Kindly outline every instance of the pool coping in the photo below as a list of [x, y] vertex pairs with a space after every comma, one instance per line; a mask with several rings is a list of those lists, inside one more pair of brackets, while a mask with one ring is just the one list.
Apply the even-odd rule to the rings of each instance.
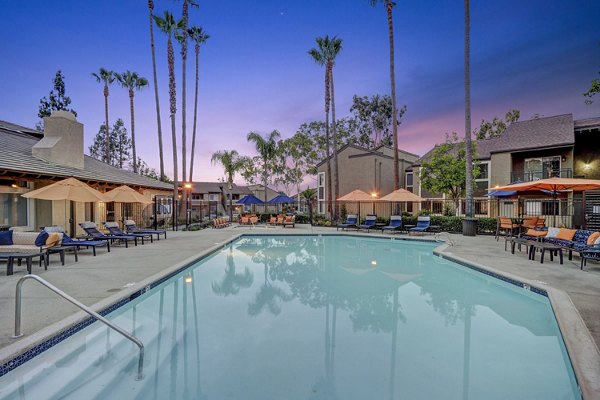
[[[344, 236], [405, 241], [417, 241], [441, 244], [432, 250], [435, 255], [496, 278], [548, 297], [556, 319], [581, 392], [584, 399], [600, 398], [600, 381], [594, 378], [600, 377], [600, 353], [587, 327], [567, 293], [561, 290], [475, 262], [454, 255], [451, 251], [452, 247], [448, 242], [437, 237], [423, 237], [419, 236], [401, 237], [379, 234], [343, 231], [302, 233], [258, 231], [235, 234], [226, 240], [136, 283], [132, 286], [102, 300], [91, 306], [93, 310], [103, 315], [107, 314], [129, 302], [181, 272], [200, 260], [205, 258], [242, 237], [271, 236]], [[80, 311], [1, 349], [0, 350], [0, 377], [83, 329], [96, 321], [84, 312]]]

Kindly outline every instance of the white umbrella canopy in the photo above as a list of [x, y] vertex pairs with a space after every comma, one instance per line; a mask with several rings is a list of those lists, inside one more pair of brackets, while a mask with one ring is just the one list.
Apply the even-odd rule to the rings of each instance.
[[112, 200], [107, 199], [104, 194], [94, 189], [88, 185], [74, 178], [68, 178], [63, 180], [33, 191], [23, 194], [23, 197], [28, 198], [46, 200], [68, 200], [78, 202], [96, 202], [98, 201], [107, 202]]
[[135, 190], [128, 186], [122, 185], [104, 194], [106, 198], [110, 201], [121, 203], [135, 203], [150, 204], [154, 202], [141, 194]]

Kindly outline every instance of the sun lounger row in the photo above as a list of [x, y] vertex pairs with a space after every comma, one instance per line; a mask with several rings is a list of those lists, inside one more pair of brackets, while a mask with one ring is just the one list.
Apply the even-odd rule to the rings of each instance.
[[271, 216], [268, 222], [269, 225], [276, 226], [281, 226], [285, 227], [288, 226], [295, 227], [295, 216], [293, 215], [285, 215], [281, 214], [276, 216]]
[[213, 228], [214, 228], [218, 229], [223, 228], [230, 226], [230, 222], [222, 218], [217, 218], [213, 220]]
[[417, 221], [417, 225], [412, 225], [404, 226], [403, 223], [402, 216], [397, 215], [390, 217], [389, 224], [384, 226], [380, 225], [377, 225], [377, 215], [367, 215], [363, 224], [358, 224], [358, 215], [348, 215], [346, 221], [337, 225], [337, 230], [341, 229], [344, 230], [348, 229], [365, 230], [370, 231], [371, 229], [380, 230], [383, 232], [408, 232], [409, 234], [412, 232], [426, 232], [430, 231], [431, 225], [431, 220], [429, 216], [420, 216]]
[[245, 214], [247, 215], [242, 215], [239, 222], [240, 225], [256, 225], [259, 221], [259, 220], [256, 214]]

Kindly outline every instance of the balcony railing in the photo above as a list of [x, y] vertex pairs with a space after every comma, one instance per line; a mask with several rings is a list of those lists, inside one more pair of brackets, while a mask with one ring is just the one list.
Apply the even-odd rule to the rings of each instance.
[[566, 178], [573, 178], [573, 173], [572, 169], [568, 168], [566, 169], [540, 170], [532, 171], [513, 171], [511, 174], [511, 182], [518, 181], [518, 180], [525, 181], [530, 181], [549, 178], [555, 177]]

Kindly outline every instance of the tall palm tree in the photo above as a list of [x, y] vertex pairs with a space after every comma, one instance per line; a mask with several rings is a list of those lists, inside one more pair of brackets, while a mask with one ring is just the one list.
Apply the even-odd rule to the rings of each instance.
[[153, 16], [154, 4], [154, 0], [148, 0], [149, 16], [150, 28], [151, 50], [152, 55], [153, 77], [157, 122], [158, 141], [159, 149], [160, 178], [161, 182], [165, 178], [164, 169], [164, 160], [162, 134], [162, 128], [160, 112], [159, 92], [158, 87], [156, 65], [156, 61], [153, 29], [154, 21]]
[[265, 137], [256, 132], [252, 132], [248, 133], [247, 138], [248, 141], [254, 143], [256, 149], [262, 161], [262, 169], [264, 192], [265, 211], [266, 213], [267, 193], [267, 186], [269, 174], [272, 168], [272, 164], [277, 154], [277, 141], [280, 137], [280, 133], [276, 130], [274, 130]]
[[335, 96], [333, 74], [333, 68], [336, 56], [338, 55], [342, 48], [342, 39], [338, 39], [336, 35], [328, 42], [327, 53], [327, 66], [330, 83], [331, 103], [332, 127], [334, 170], [334, 175], [335, 179], [334, 188], [334, 199], [335, 204], [334, 211], [334, 219], [338, 220], [338, 206], [337, 199], [339, 196], [339, 180], [338, 157], [337, 149], [338, 150], [337, 134], [335, 112]]
[[470, 73], [470, 5], [469, 0], [464, 0], [465, 28], [465, 32], [464, 39], [465, 43], [464, 54], [464, 73], [465, 107], [465, 140], [466, 152], [465, 156], [466, 160], [466, 217], [473, 217], [473, 150], [471, 138], [471, 106]]
[[135, 90], [140, 90], [148, 86], [149, 82], [146, 78], [142, 77], [136, 72], [132, 72], [128, 70], [125, 73], [121, 74], [116, 73], [115, 76], [119, 83], [123, 88], [128, 89], [128, 92], [130, 100], [131, 126], [131, 138], [133, 158], [133, 169], [136, 174], [137, 172], [138, 160], [136, 150], [134, 116], [134, 94]]
[[232, 194], [233, 182], [236, 173], [242, 169], [245, 164], [245, 159], [239, 156], [239, 153], [235, 150], [227, 151], [229, 150], [222, 150], [214, 153], [211, 158], [211, 162], [214, 164], [219, 163], [223, 167], [229, 191], [229, 211], [230, 221], [232, 221]]
[[[325, 122], [326, 134], [327, 178], [327, 194], [328, 212], [331, 216], [332, 196], [331, 157], [329, 129], [330, 131], [329, 114], [331, 102], [331, 94], [330, 87], [331, 83], [330, 74], [334, 58], [341, 49], [341, 40], [336, 37], [330, 38], [328, 36], [316, 38], [317, 48], [309, 49], [308, 53], [317, 64], [325, 67]], [[334, 167], [337, 174], [337, 137], [334, 137]], [[336, 173], [335, 177], [336, 185], [338, 185], [338, 177]], [[338, 197], [336, 193], [336, 199]]]
[[210, 37], [201, 27], [194, 26], [188, 29], [188, 33], [190, 38], [195, 45], [195, 95], [194, 108], [193, 131], [191, 147], [190, 166], [189, 181], [192, 182], [193, 180], [194, 154], [195, 152], [196, 136], [197, 119], [198, 97], [199, 71], [199, 53], [201, 44], [205, 43]]
[[368, 0], [373, 7], [380, 3], [384, 3], [387, 12], [388, 30], [389, 41], [390, 61], [390, 78], [391, 86], [392, 108], [393, 117], [392, 118], [393, 140], [394, 152], [394, 184], [395, 190], [400, 189], [399, 162], [398, 152], [397, 113], [395, 78], [394, 51], [393, 17], [392, 13], [393, 7], [397, 4], [391, 0]]
[[181, 21], [176, 22], [173, 16], [170, 12], [166, 11], [164, 13], [164, 17], [154, 16], [157, 25], [160, 30], [167, 35], [168, 39], [167, 43], [168, 53], [169, 85], [170, 109], [170, 114], [171, 124], [173, 153], [174, 195], [174, 199], [177, 199], [178, 193], [178, 172], [177, 149], [176, 143], [177, 143], [175, 120], [176, 110], [176, 90], [174, 66], [174, 61], [173, 38], [176, 33], [183, 26]]
[[101, 67], [98, 72], [91, 73], [98, 83], [103, 83], [104, 87], [103, 91], [105, 102], [105, 123], [106, 129], [105, 133], [106, 137], [105, 144], [105, 154], [104, 161], [110, 164], [110, 135], [108, 111], [108, 106], [109, 86], [114, 82], [115, 78], [115, 73], [111, 70], [107, 70]]

